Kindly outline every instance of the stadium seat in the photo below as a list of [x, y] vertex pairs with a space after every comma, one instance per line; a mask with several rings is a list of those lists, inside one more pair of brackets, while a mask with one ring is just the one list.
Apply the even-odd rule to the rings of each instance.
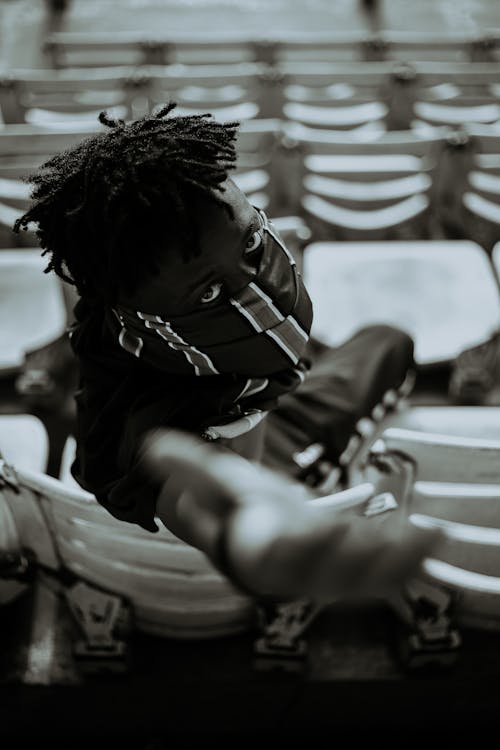
[[[497, 630], [500, 626], [500, 557], [498, 553], [500, 542], [500, 434], [499, 407], [452, 409], [449, 416], [445, 407], [437, 411], [421, 409], [414, 417], [410, 408], [408, 419], [405, 413], [398, 418], [403, 427], [388, 427], [371, 449], [376, 463], [392, 456], [396, 463], [407, 455], [412, 465], [412, 480], [403, 501], [411, 523], [418, 527], [440, 529], [444, 538], [432, 557], [424, 561], [420, 584], [425, 586], [425, 596], [438, 605], [442, 592], [448, 595], [453, 619], [463, 626]], [[415, 591], [415, 600], [424, 595], [418, 580], [408, 586]], [[408, 591], [405, 604], [400, 600], [395, 606], [401, 614], [408, 603]], [[370, 474], [366, 470], [359, 475], [366, 481]]]
[[201, 66], [191, 65], [151, 66], [145, 70], [151, 82], [150, 107], [173, 100], [178, 102], [177, 114], [195, 114], [209, 112], [219, 121], [242, 121], [257, 117], [264, 118], [276, 116], [272, 101], [268, 101], [266, 85], [266, 66], [260, 64], [240, 63], [229, 66], [219, 65], [207, 65]]
[[282, 142], [282, 170], [276, 169], [277, 190], [284, 194], [292, 212], [299, 213], [311, 227], [314, 239], [371, 239], [420, 238], [429, 236], [431, 231], [431, 191], [433, 184], [433, 174], [444, 138], [437, 133], [424, 137], [407, 132], [373, 133], [367, 130], [349, 134], [310, 128], [294, 123], [284, 124], [284, 138]]
[[346, 242], [319, 242], [308, 245], [304, 252], [304, 278], [314, 306], [313, 336], [332, 347], [338, 345], [363, 326], [378, 323], [393, 324], [406, 330], [415, 338], [415, 360], [420, 366], [448, 362], [465, 349], [486, 339], [500, 326], [500, 297], [498, 287], [487, 258], [480, 246], [470, 241], [441, 241]]
[[461, 31], [457, 33], [450, 32], [390, 31], [384, 31], [380, 36], [381, 42], [385, 49], [385, 59], [409, 61], [448, 61], [452, 62], [471, 61], [496, 61], [495, 53], [500, 46], [500, 35], [492, 33], [487, 35], [470, 33]]
[[[123, 597], [133, 606], [136, 626], [141, 630], [156, 635], [178, 638], [208, 638], [231, 634], [248, 628], [253, 616], [254, 605], [234, 589], [224, 577], [217, 572], [202, 553], [178, 539], [159, 522], [160, 530], [155, 536], [135, 525], [118, 521], [97, 503], [93, 495], [82, 490], [70, 476], [69, 468], [74, 452], [74, 441], [69, 440], [65, 449], [61, 471], [62, 481], [45, 475], [39, 467], [26, 467], [21, 463], [15, 463], [19, 491], [10, 495], [0, 489], [0, 501], [6, 504], [21, 547], [29, 546], [39, 562], [55, 571], [63, 567], [87, 584]], [[0, 598], [5, 584], [0, 582]], [[2, 424], [0, 418], [0, 442]]]
[[48, 264], [37, 249], [17, 249], [0, 251], [0, 298], [2, 302], [2, 313], [0, 327], [0, 375], [17, 373], [24, 362], [25, 353], [30, 350], [41, 347], [62, 335], [66, 327], [66, 313], [62, 290], [58, 280], [53, 274], [44, 274], [43, 270]]
[[422, 122], [432, 125], [448, 125], [456, 127], [466, 124], [493, 124], [500, 120], [500, 105], [494, 97], [485, 97], [465, 98], [457, 97], [447, 102], [416, 101], [414, 107], [414, 112], [417, 119], [412, 123], [413, 127], [418, 127]]
[[440, 216], [440, 222], [449, 237], [467, 237], [476, 240], [489, 254], [498, 239], [500, 222], [500, 129], [495, 126], [468, 125], [462, 131], [451, 137], [442, 154], [435, 196], [436, 209]]
[[[287, 107], [290, 118], [310, 125], [319, 126], [322, 120], [327, 125], [328, 110], [341, 106], [348, 107], [358, 103], [377, 102], [385, 106], [384, 125], [388, 130], [404, 130], [425, 122], [441, 125], [456, 125], [462, 116], [471, 121], [492, 121], [498, 118], [496, 109], [499, 99], [497, 88], [500, 84], [500, 75], [497, 63], [405, 62], [387, 61], [367, 63], [281, 63], [278, 68], [281, 79], [276, 87], [276, 95], [284, 97], [284, 104], [294, 103], [294, 108]], [[308, 110], [311, 106], [325, 109], [325, 111]], [[330, 122], [335, 122], [333, 111]]]
[[278, 30], [271, 34], [250, 34], [245, 32], [177, 33], [148, 35], [143, 32], [116, 31], [112, 32], [75, 32], [59, 31], [51, 34], [45, 39], [44, 49], [53, 67], [59, 67], [132, 64], [136, 65], [182, 63], [192, 64], [250, 62], [254, 61], [274, 64], [284, 61], [300, 62], [313, 61], [329, 62], [398, 60], [469, 61], [495, 61], [500, 41], [498, 34], [447, 33], [384, 31], [372, 35], [364, 30], [328, 32], [287, 31], [282, 33]]
[[99, 112], [106, 109], [111, 116], [126, 120], [142, 116], [148, 109], [148, 78], [144, 75], [138, 75], [129, 67], [102, 69], [70, 69], [61, 71], [45, 70], [12, 70], [2, 76], [0, 83], [0, 111], [5, 124], [25, 123], [50, 128], [84, 125], [89, 122], [96, 123]]
[[21, 468], [37, 472], [46, 472], [49, 450], [49, 439], [46, 429], [40, 419], [30, 414], [6, 414], [0, 413], [0, 453], [6, 461]]
[[[219, 35], [202, 33], [155, 35], [149, 35], [142, 32], [114, 31], [112, 32], [56, 32], [49, 35], [45, 41], [44, 49], [54, 68], [82, 66], [131, 65], [165, 65], [178, 63], [187, 64], [221, 64], [258, 61], [266, 54], [261, 51], [258, 41], [247, 34], [220, 33]], [[262, 49], [267, 46], [263, 42]]]
[[[23, 414], [0, 414], [0, 475], [5, 480], [5, 461], [22, 469], [41, 473], [46, 471], [49, 451], [49, 438], [43, 423], [33, 415]], [[19, 548], [19, 539], [15, 522], [9, 507], [2, 497], [2, 492], [0, 487], [0, 552], [16, 552]], [[14, 600], [26, 590], [26, 584], [13, 580], [2, 580], [0, 584], [0, 605], [6, 604]]]
[[500, 283], [500, 242], [495, 244], [493, 248], [492, 255], [492, 259], [499, 283]]

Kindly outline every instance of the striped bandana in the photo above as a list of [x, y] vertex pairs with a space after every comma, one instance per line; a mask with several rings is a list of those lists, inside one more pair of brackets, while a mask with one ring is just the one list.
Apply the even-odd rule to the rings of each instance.
[[118, 339], [121, 347], [134, 356], [170, 373], [201, 376], [234, 375], [241, 381], [242, 388], [237, 401], [267, 390], [276, 374], [282, 382], [290, 382], [283, 392], [293, 389], [302, 379], [306, 368], [301, 359], [308, 341], [312, 318], [312, 305], [293, 258], [280, 237], [263, 212], [259, 212], [263, 221], [264, 238], [262, 255], [258, 270], [250, 283], [233, 296], [185, 315], [166, 318], [159, 314], [135, 311], [119, 306], [113, 309], [116, 318]]

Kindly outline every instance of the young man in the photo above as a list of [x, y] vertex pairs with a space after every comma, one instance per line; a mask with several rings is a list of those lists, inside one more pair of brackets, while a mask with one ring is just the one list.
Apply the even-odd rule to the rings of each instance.
[[[255, 465], [261, 460], [286, 472], [293, 464], [292, 453], [321, 438], [330, 461], [338, 459], [358, 418], [369, 413], [385, 391], [401, 384], [412, 361], [412, 341], [402, 332], [382, 326], [365, 329], [339, 349], [314, 354], [308, 341], [312, 318], [311, 304], [292, 256], [264, 213], [251, 205], [227, 174], [234, 165], [237, 123], [218, 124], [209, 115], [174, 117], [170, 103], [155, 114], [129, 124], [99, 118], [109, 129], [48, 161], [32, 179], [35, 186], [31, 209], [17, 222], [16, 229], [37, 221], [41, 245], [50, 256], [48, 268], [75, 287], [79, 295], [70, 342], [80, 364], [80, 387], [77, 393], [77, 455], [72, 470], [76, 480], [116, 517], [156, 532], [155, 516], [181, 538], [200, 549], [243, 590], [281, 597], [320, 593], [375, 590], [399, 582], [415, 570], [436, 541], [433, 535], [409, 528], [398, 537], [311, 512], [304, 488], [281, 475]], [[176, 435], [165, 438], [165, 432], [176, 430], [222, 444], [222, 451]]]

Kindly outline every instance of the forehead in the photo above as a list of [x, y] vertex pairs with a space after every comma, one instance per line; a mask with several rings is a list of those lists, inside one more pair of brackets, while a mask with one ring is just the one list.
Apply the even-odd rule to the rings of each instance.
[[194, 197], [189, 209], [190, 216], [195, 224], [200, 253], [187, 261], [183, 260], [182, 239], [176, 234], [175, 229], [166, 233], [167, 237], [164, 256], [159, 260], [159, 272], [141, 284], [134, 293], [121, 301], [126, 306], [145, 311], [154, 311], [163, 309], [166, 303], [174, 309], [182, 307], [187, 293], [195, 280], [205, 277], [211, 272], [221, 269], [236, 261], [242, 240], [251, 224], [255, 221], [256, 211], [242, 192], [232, 180], [228, 179], [223, 185], [224, 191], [219, 196], [225, 205], [220, 204], [206, 196], [201, 195]]
[[231, 235], [236, 235], [247, 227], [255, 215], [255, 211], [245, 195], [232, 180], [228, 179], [224, 184], [224, 192], [219, 195], [232, 214], [223, 206], [204, 196], [195, 201], [193, 214], [197, 225], [202, 253], [212, 250], [211, 244], [214, 238], [218, 239], [222, 236]]

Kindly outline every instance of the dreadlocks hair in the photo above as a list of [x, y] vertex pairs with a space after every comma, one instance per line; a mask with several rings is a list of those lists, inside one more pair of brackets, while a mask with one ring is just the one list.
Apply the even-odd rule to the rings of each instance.
[[160, 256], [164, 255], [172, 235], [181, 239], [183, 260], [199, 254], [197, 231], [189, 209], [193, 197], [203, 194], [232, 212], [223, 199], [223, 184], [236, 159], [234, 140], [239, 123], [218, 123], [208, 114], [168, 117], [177, 104], [171, 101], [153, 113], [130, 123], [111, 119], [102, 111], [98, 118], [108, 129], [49, 159], [27, 181], [33, 184], [32, 203], [28, 211], [16, 221], [13, 230], [18, 232], [34, 221], [43, 254], [49, 254], [50, 260], [44, 272], [53, 271], [64, 280], [76, 286], [79, 294], [103, 297], [113, 303], [118, 291], [133, 292], [139, 283], [155, 273]]

